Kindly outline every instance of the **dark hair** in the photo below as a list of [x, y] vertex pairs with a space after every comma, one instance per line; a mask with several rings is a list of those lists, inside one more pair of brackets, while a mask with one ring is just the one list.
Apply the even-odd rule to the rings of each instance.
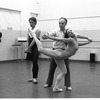
[[63, 19], [66, 21], [66, 25], [68, 21], [65, 17], [62, 17], [58, 20]]
[[30, 20], [35, 22], [37, 25], [37, 19], [34, 17], [30, 17], [29, 20], [30, 23]]
[[[66, 29], [64, 33], [64, 38], [69, 38], [68, 33], [67, 34], [68, 29]], [[69, 45], [67, 43], [64, 44]]]
[[0, 31], [0, 39], [2, 37], [2, 33]]
[[69, 38], [68, 33], [67, 34], [68, 29], [66, 29], [64, 33], [65, 37], [64, 35], [65, 38]]

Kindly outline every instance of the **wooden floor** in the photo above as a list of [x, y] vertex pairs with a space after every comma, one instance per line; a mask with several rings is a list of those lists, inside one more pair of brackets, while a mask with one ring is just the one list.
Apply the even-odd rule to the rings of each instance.
[[[71, 91], [67, 91], [64, 86], [64, 84], [63, 80], [60, 85], [60, 87], [64, 89], [64, 91], [59, 93], [54, 93], [52, 90], [52, 88], [45, 88], [43, 87], [46, 81], [49, 69], [49, 65], [50, 61], [48, 60], [39, 60], [39, 71], [38, 84], [35, 84], [27, 82], [28, 79], [31, 78], [31, 67], [32, 69], [31, 63], [27, 62], [28, 61], [18, 62], [13, 61], [11, 62], [0, 62], [0, 98], [100, 98], [100, 63], [94, 63], [75, 61], [70, 61], [71, 81], [73, 90]], [[55, 79], [58, 73], [60, 72], [58, 68], [57, 67], [54, 79], [55, 82]]]

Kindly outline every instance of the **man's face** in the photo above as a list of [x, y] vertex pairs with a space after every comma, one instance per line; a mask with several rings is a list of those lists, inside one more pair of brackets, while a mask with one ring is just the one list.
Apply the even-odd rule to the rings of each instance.
[[61, 30], [64, 30], [67, 23], [66, 22], [64, 19], [60, 19], [59, 22], [59, 26]]
[[32, 28], [34, 28], [36, 24], [34, 21], [30, 20], [29, 23]]

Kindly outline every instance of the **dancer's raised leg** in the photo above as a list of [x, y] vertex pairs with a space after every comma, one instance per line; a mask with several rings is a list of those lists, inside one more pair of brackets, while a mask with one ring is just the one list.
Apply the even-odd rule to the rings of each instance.
[[62, 53], [61, 50], [55, 50], [44, 48], [42, 44], [37, 38], [35, 34], [33, 36], [38, 48], [38, 50], [39, 52], [44, 54], [53, 58], [62, 59], [63, 55], [62, 57]]

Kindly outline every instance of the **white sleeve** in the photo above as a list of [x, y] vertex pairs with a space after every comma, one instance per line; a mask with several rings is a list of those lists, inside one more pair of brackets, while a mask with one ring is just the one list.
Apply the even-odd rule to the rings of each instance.
[[36, 27], [32, 30], [31, 29], [32, 33], [33, 34], [38, 30], [40, 29]]

